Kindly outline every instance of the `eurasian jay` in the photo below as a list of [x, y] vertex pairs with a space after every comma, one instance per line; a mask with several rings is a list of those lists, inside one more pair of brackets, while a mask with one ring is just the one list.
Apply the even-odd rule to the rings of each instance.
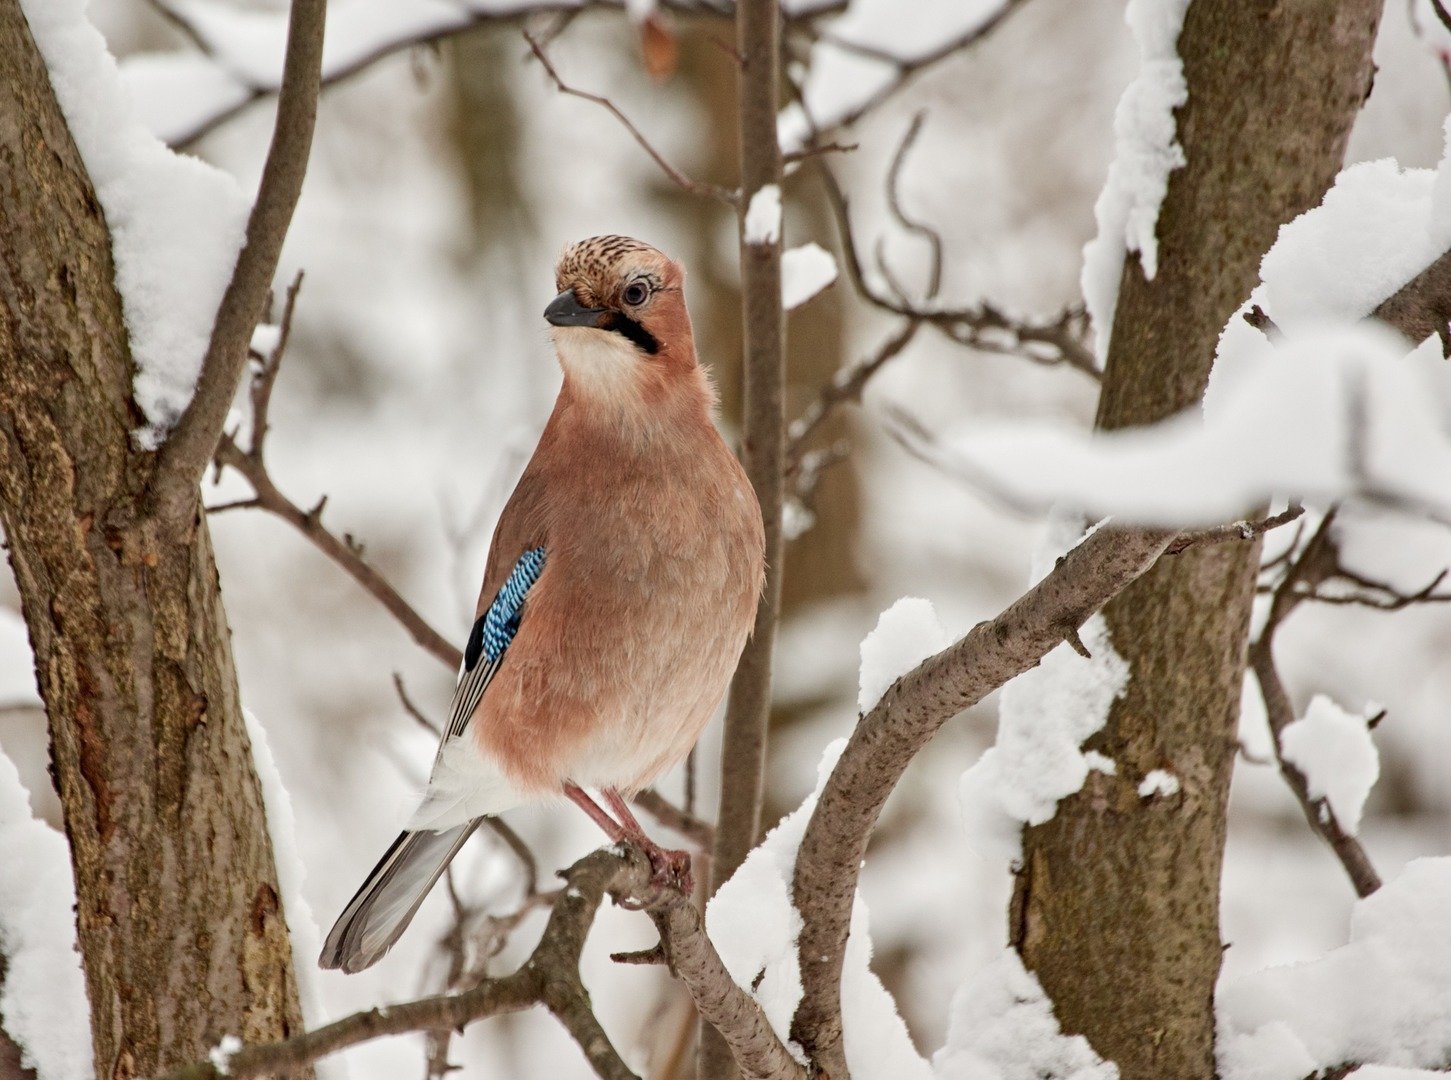
[[[584, 809], [614, 841], [631, 840], [645, 849], [658, 873], [688, 868], [684, 853], [665, 851], [647, 839], [625, 801], [687, 755], [721, 699], [750, 631], [764, 578], [764, 538], [759, 506], [744, 471], [713, 426], [714, 390], [696, 355], [679, 265], [659, 251], [631, 238], [601, 235], [569, 246], [556, 264], [556, 295], [544, 312], [563, 372], [563, 384], [540, 440], [497, 524], [447, 724], [420, 807], [343, 912], [322, 947], [320, 966], [355, 972], [375, 964], [397, 940], [436, 881], [482, 820], [534, 799], [565, 795]], [[584, 788], [598, 788], [612, 816]]]

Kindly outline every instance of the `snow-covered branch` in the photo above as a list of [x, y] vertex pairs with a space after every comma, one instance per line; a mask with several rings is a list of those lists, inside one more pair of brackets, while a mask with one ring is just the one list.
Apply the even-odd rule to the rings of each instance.
[[197, 483], [214, 455], [247, 358], [250, 341], [263, 312], [282, 247], [301, 189], [311, 148], [317, 108], [327, 5], [325, 0], [292, 0], [277, 117], [256, 200], [248, 220], [245, 240], [215, 318], [195, 393], [163, 446], [148, 492], [149, 510], [172, 524], [184, 520], [195, 508]]
[[868, 841], [885, 801], [914, 757], [947, 720], [1038, 663], [1121, 590], [1147, 570], [1179, 535], [1175, 530], [1101, 528], [1068, 552], [1047, 576], [994, 619], [982, 624], [896, 681], [875, 706], [860, 719], [823, 790], [805, 834], [795, 868], [794, 903], [804, 922], [798, 944], [804, 993], [792, 1027], [793, 1038], [807, 1048], [814, 1061], [834, 1075], [846, 1075], [842, 1037], [841, 986], [844, 954], [858, 874]]

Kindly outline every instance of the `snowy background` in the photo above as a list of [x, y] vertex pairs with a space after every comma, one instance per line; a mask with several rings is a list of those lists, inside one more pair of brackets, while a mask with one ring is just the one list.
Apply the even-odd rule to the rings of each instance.
[[[306, 270], [290, 349], [273, 403], [272, 476], [302, 506], [328, 495], [325, 522], [366, 542], [369, 557], [435, 626], [462, 642], [492, 524], [546, 417], [558, 380], [539, 313], [552, 294], [552, 259], [566, 242], [605, 231], [638, 235], [685, 261], [699, 347], [722, 388], [727, 432], [738, 402], [734, 224], [719, 206], [678, 192], [599, 108], [555, 93], [514, 29], [501, 28], [392, 58], [325, 92], [307, 185], [282, 260], [279, 284]], [[971, 432], [1011, 420], [1088, 426], [1097, 389], [1082, 373], [961, 349], [925, 332], [870, 385], [865, 406], [843, 425], [853, 456], [823, 482], [814, 526], [795, 542], [787, 566], [768, 815], [773, 822], [810, 794], [824, 747], [850, 730], [858, 704], [859, 644], [898, 597], [927, 598], [951, 639], [995, 613], [1024, 588], [1045, 521], [1008, 511], [906, 453], [884, 434], [883, 403], [905, 404], [931, 431], [967, 433], [957, 449], [972, 452]], [[1114, 106], [1140, 65], [1117, 1], [1032, 0], [979, 47], [941, 62], [854, 130], [861, 149], [837, 162], [865, 242], [879, 236], [904, 279], [924, 280], [923, 245], [888, 222], [881, 181], [894, 146], [918, 109], [928, 118], [901, 180], [906, 206], [942, 231], [948, 251], [943, 298], [1048, 316], [1077, 299], [1084, 244], [1096, 234], [1094, 208], [1114, 151]], [[287, 907], [296, 932], [306, 905], [325, 929], [407, 816], [435, 747], [394, 695], [393, 672], [427, 711], [443, 708], [452, 680], [370, 598], [280, 521], [241, 510], [212, 522], [245, 703], [265, 734], [291, 802], [303, 875]], [[1009, 851], [964, 827], [958, 785], [996, 733], [996, 696], [950, 725], [914, 766], [885, 813], [862, 878], [876, 947], [871, 966], [896, 998], [918, 1051], [927, 1057], [994, 992], [1031, 1003], [1032, 990], [1004, 956]], [[1298, 709], [1332, 733], [1303, 740], [1308, 755], [1329, 744], [1341, 718], [1388, 710], [1374, 734], [1380, 776], [1365, 805], [1359, 832], [1387, 881], [1415, 857], [1451, 853], [1451, 607], [1390, 614], [1307, 606], [1282, 631], [1277, 655]], [[1403, 921], [1405, 897], [1386, 894], [1351, 923], [1352, 889], [1272, 767], [1242, 760], [1236, 774], [1224, 894], [1226, 984], [1268, 965], [1315, 958]], [[616, 15], [584, 14], [550, 49], [570, 83], [612, 96], [686, 172], [725, 184], [733, 180], [732, 72], [727, 58], [699, 32], [682, 35], [682, 68], [662, 90], [643, 71], [628, 25]], [[1389, 3], [1379, 41], [1375, 87], [1351, 140], [1350, 157], [1429, 169], [1442, 159], [1447, 77], [1402, 3]], [[658, 1069], [682, 1010], [680, 996], [655, 969], [612, 965], [607, 953], [651, 944], [647, 919], [605, 910], [590, 942], [584, 974], [607, 1030], [634, 1068]], [[42, 819], [59, 825], [17, 596], [0, 581], [0, 742]], [[311, 972], [324, 1017], [438, 989], [445, 970], [437, 942], [452, 920], [440, 889], [392, 955], [364, 975]], [[790, 317], [791, 413], [841, 364], [865, 354], [890, 328], [838, 283]], [[452, 1051], [470, 1077], [589, 1076], [580, 1053], [549, 1017], [536, 1013], [475, 1024]], [[90, 14], [114, 53], [154, 77], [158, 54], [193, 47], [142, 0], [92, 0]], [[1409, 526], [1360, 536], [1375, 569], [1417, 587], [1451, 560], [1451, 530]], [[260, 105], [200, 141], [193, 150], [253, 191], [271, 130], [270, 107]], [[572, 808], [548, 807], [509, 815], [547, 869], [568, 864], [599, 842], [593, 826]], [[457, 865], [465, 898], [510, 911], [520, 887], [509, 855], [482, 832]], [[785, 243], [837, 247], [816, 185], [803, 173], [783, 190]], [[342, 1057], [353, 1078], [422, 1075], [421, 1038], [371, 1043]], [[899, 30], [917, 50], [997, 5], [941, 3]], [[1225, 997], [1227, 1023], [1255, 1032], [1280, 990], [1260, 980]], [[53, 833], [2, 829], [24, 815], [0, 771], [0, 837], [24, 854], [54, 848]], [[820, 58], [820, 109], [871, 84], [840, 55]], [[856, 0], [841, 35], [880, 33], [883, 0]], [[1268, 747], [1258, 695], [1247, 693], [1242, 739], [1257, 759]], [[710, 813], [719, 730], [703, 740], [700, 807]], [[939, 1060], [942, 1075], [980, 1076], [971, 1045]], [[222, 0], [195, 2], [238, 35], [238, 8]], [[58, 1048], [48, 1077], [79, 1076], [73, 1050]], [[1091, 1055], [1059, 1045], [1059, 1061], [1096, 1077]], [[1422, 867], [1421, 903], [1434, 905], [1447, 884]], [[496, 963], [506, 966], [531, 945], [531, 920]], [[248, 493], [234, 477], [207, 495], [216, 504]], [[0, 907], [44, 902], [0, 889]], [[1353, 957], [1339, 954], [1340, 979], [1359, 979]], [[1283, 1050], [1260, 1028], [1263, 1061]], [[145, 98], [143, 114], [162, 118], [164, 99]], [[980, 990], [948, 1005], [969, 978]], [[678, 799], [681, 776], [660, 785]]]

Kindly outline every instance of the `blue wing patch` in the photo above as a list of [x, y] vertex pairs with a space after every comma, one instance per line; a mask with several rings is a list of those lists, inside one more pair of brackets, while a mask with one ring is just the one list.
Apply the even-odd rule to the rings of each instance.
[[538, 579], [545, 563], [545, 549], [541, 547], [528, 550], [521, 555], [490, 606], [476, 623], [465, 658], [466, 669], [472, 669], [481, 654], [491, 661], [498, 661], [517, 633], [526, 595]]
[[477, 620], [470, 634], [464, 657], [464, 667], [455, 691], [447, 736], [459, 736], [468, 723], [485, 689], [500, 666], [505, 652], [518, 630], [527, 594], [542, 573], [546, 556], [545, 548], [539, 547], [523, 552], [487, 610]]

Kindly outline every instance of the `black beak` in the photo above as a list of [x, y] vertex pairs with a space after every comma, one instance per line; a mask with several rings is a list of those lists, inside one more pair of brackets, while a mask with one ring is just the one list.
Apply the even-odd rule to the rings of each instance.
[[551, 324], [557, 326], [576, 326], [599, 327], [608, 313], [605, 309], [586, 308], [580, 304], [573, 290], [565, 290], [557, 295], [543, 311], [544, 318]]

